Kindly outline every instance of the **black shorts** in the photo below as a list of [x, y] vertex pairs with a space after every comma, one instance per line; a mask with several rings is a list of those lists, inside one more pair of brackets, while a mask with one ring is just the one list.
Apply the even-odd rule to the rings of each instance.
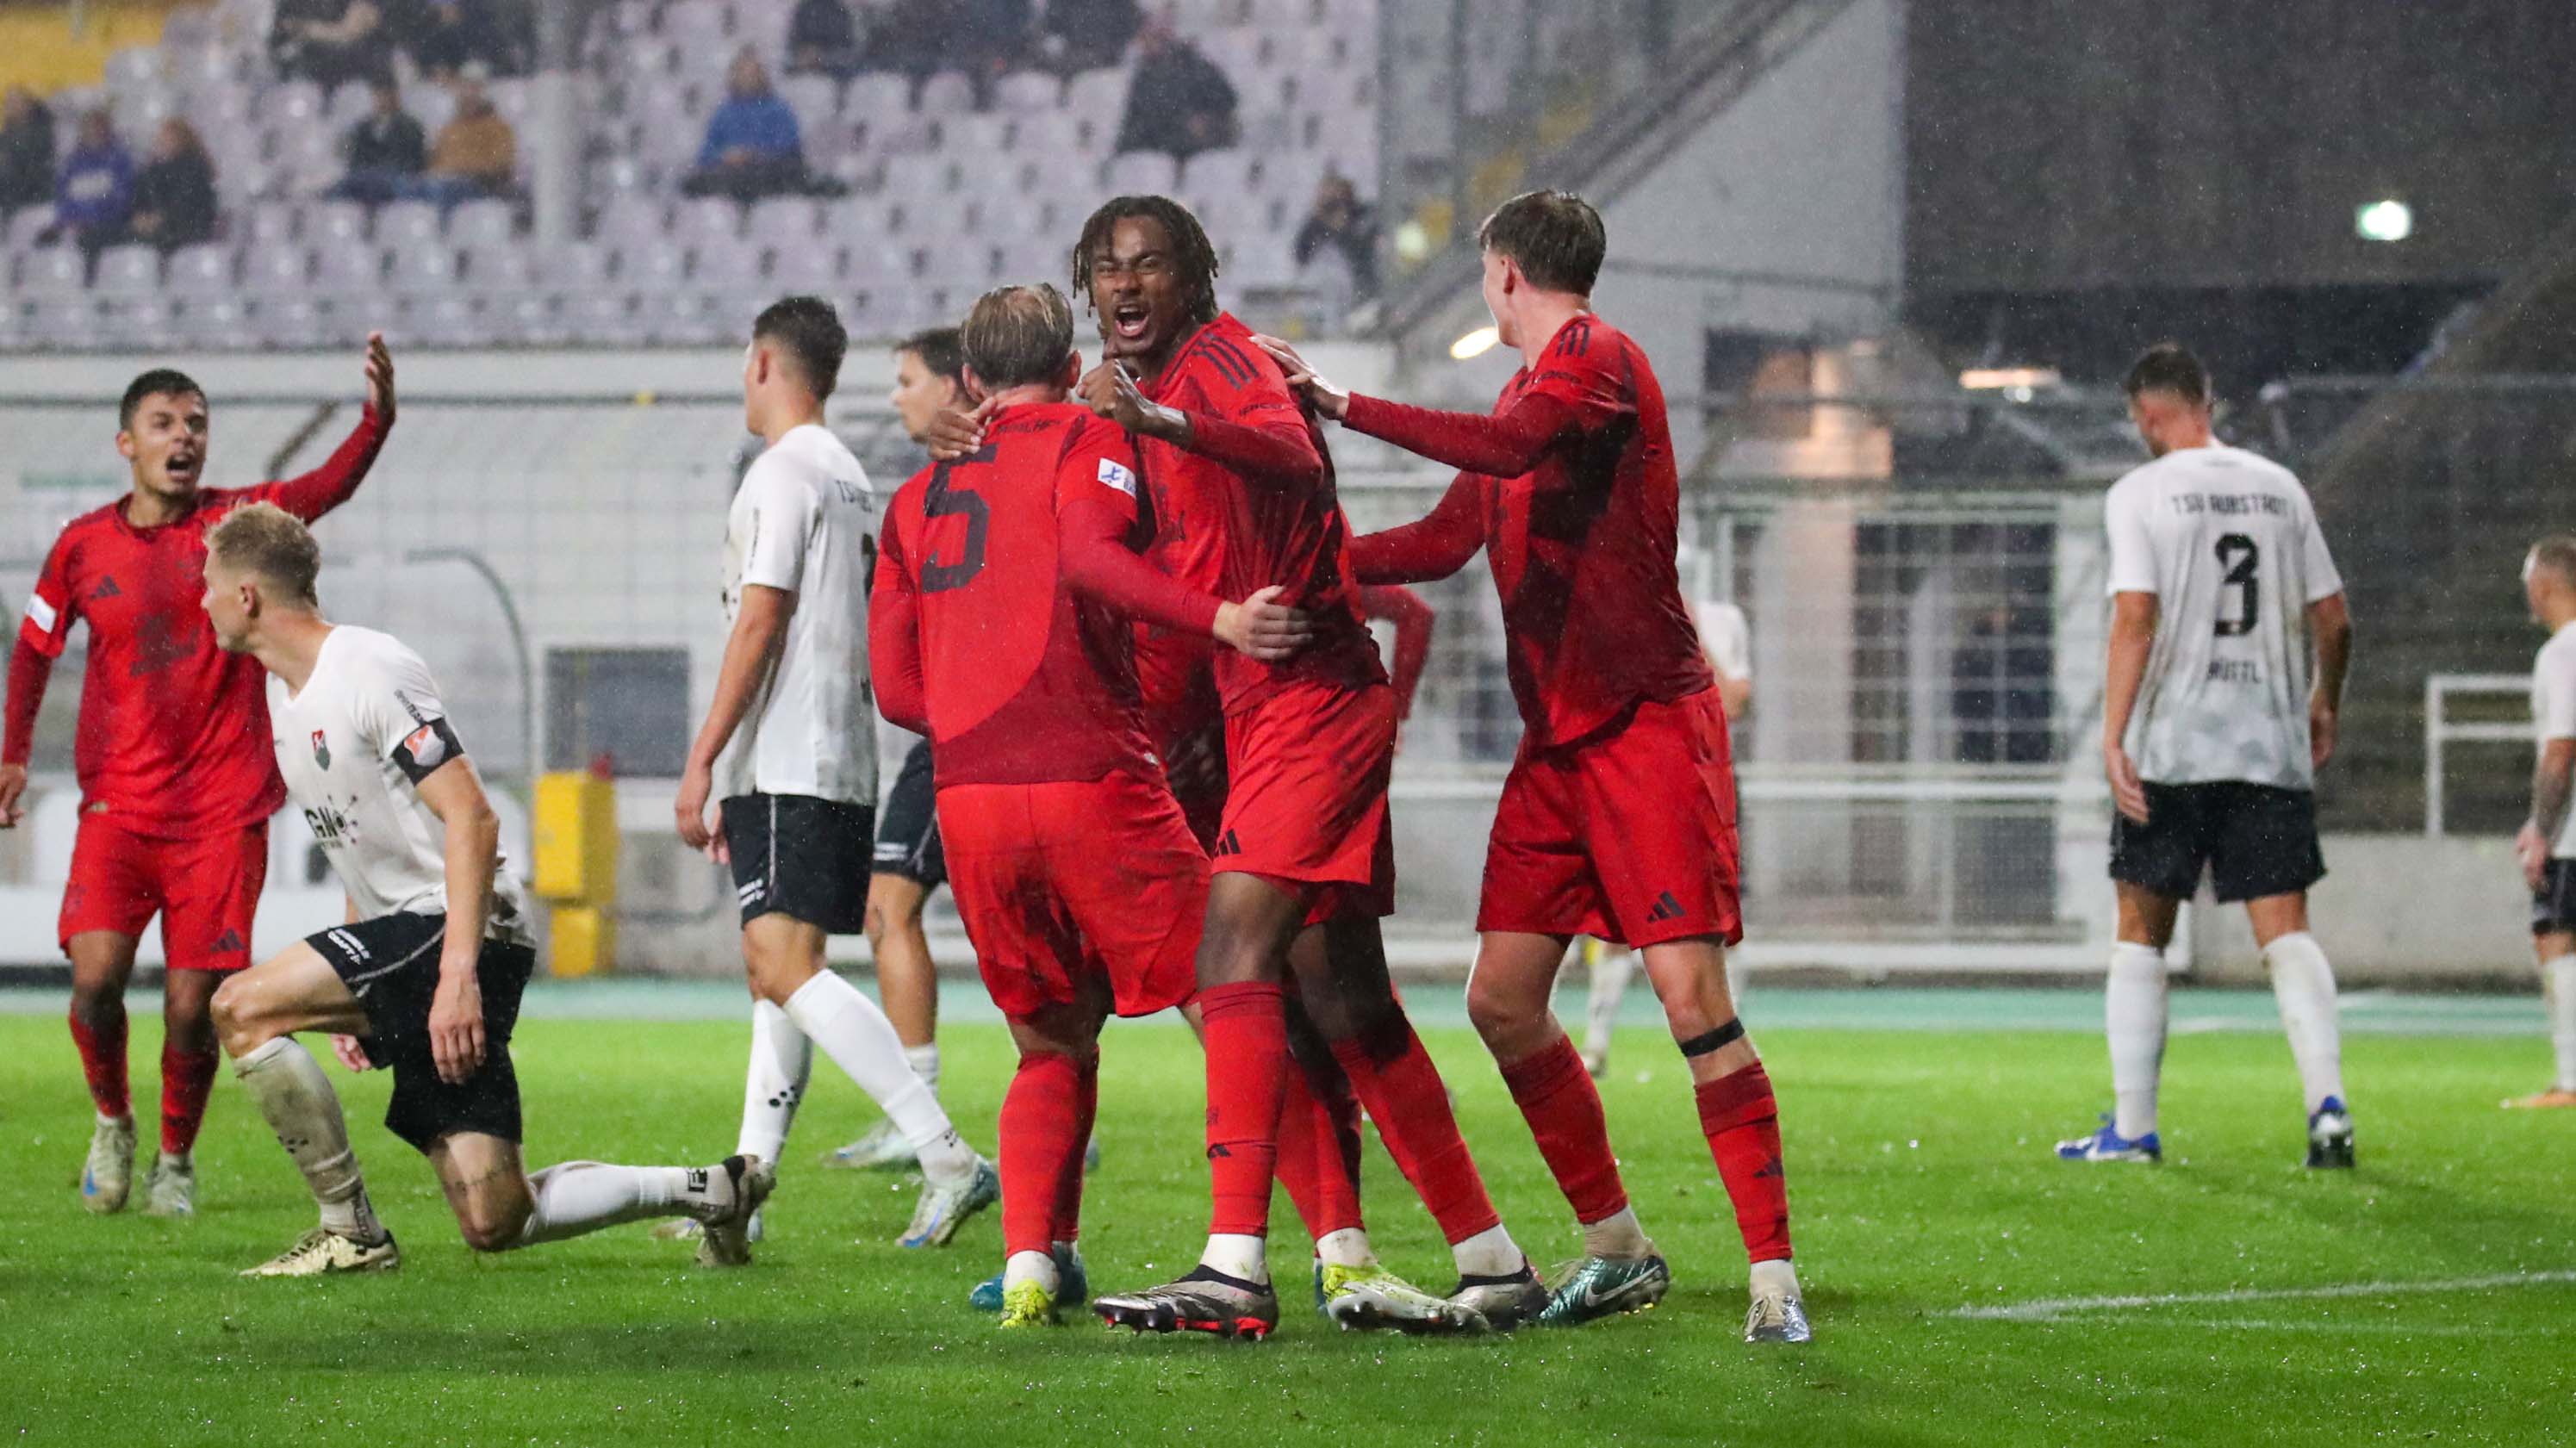
[[909, 751], [891, 788], [882, 797], [872, 867], [875, 874], [898, 876], [920, 885], [927, 892], [946, 882], [947, 872], [937, 818], [931, 746], [924, 740]]
[[873, 820], [872, 806], [798, 795], [753, 794], [725, 799], [720, 805], [743, 924], [768, 913], [782, 914], [838, 935], [863, 931]]
[[2112, 829], [2110, 876], [2177, 901], [2193, 897], [2206, 867], [2219, 902], [2232, 903], [2304, 891], [2325, 876], [2311, 792], [2242, 782], [2223, 781], [2181, 784], [2144, 783], [2150, 818], [2143, 826], [2115, 814]]
[[394, 1087], [385, 1118], [386, 1128], [425, 1154], [443, 1135], [471, 1131], [515, 1142], [522, 1140], [521, 1102], [509, 1046], [525, 988], [536, 965], [532, 947], [486, 939], [476, 967], [486, 1046], [484, 1065], [467, 1081], [451, 1086], [437, 1076], [427, 1027], [438, 976], [446, 916], [399, 913], [321, 931], [307, 938], [357, 998], [368, 1019], [367, 1054], [373, 1063], [393, 1071]]
[[2576, 933], [2576, 859], [2552, 858], [2545, 863], [2541, 887], [2533, 896], [2532, 934]]

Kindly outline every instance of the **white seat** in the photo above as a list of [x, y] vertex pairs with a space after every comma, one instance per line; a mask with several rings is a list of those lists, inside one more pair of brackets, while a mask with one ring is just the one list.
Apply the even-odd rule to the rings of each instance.
[[401, 295], [435, 294], [455, 290], [458, 280], [457, 253], [442, 243], [433, 243], [403, 249], [394, 254], [389, 280], [392, 290]]
[[126, 296], [150, 294], [159, 290], [161, 282], [160, 255], [155, 249], [147, 245], [122, 245], [106, 249], [100, 254], [93, 284], [95, 290], [103, 295]]
[[948, 116], [940, 122], [941, 150], [967, 164], [1006, 153], [1011, 147], [1013, 121], [1010, 116], [996, 113], [968, 113]]
[[319, 299], [307, 293], [299, 292], [259, 300], [251, 314], [253, 333], [267, 346], [296, 347], [310, 346], [322, 341], [327, 332], [327, 316]]
[[309, 204], [304, 208], [300, 233], [305, 240], [320, 248], [362, 242], [370, 235], [367, 207], [355, 201], [333, 200]]
[[326, 100], [320, 86], [313, 81], [298, 79], [281, 82], [266, 91], [259, 106], [262, 121], [272, 125], [283, 121], [301, 127], [318, 126], [323, 118]]
[[1114, 194], [1167, 194], [1176, 189], [1178, 167], [1173, 157], [1165, 152], [1136, 151], [1121, 153], [1111, 158], [1103, 172], [1103, 184]]
[[682, 240], [693, 243], [734, 239], [742, 233], [742, 206], [738, 203], [725, 197], [699, 197], [681, 201], [674, 211], [671, 232]]
[[443, 235], [444, 225], [440, 209], [435, 203], [415, 200], [393, 202], [381, 208], [376, 220], [375, 237], [380, 243], [391, 246], [408, 246], [436, 241]]
[[316, 289], [324, 293], [354, 296], [377, 293], [382, 289], [384, 278], [383, 254], [372, 246], [361, 244], [324, 245], [317, 250]]
[[599, 240], [621, 249], [665, 236], [669, 230], [664, 204], [657, 198], [646, 195], [620, 196], [602, 212], [595, 230]]
[[1230, 148], [1199, 153], [1190, 158], [1182, 170], [1180, 187], [1193, 196], [1206, 196], [1229, 191], [1247, 191], [1251, 188], [1255, 159], [1251, 151], [1240, 148]]
[[270, 200], [257, 203], [247, 213], [247, 227], [250, 242], [262, 247], [273, 247], [290, 241], [296, 236], [298, 209], [293, 202]]
[[1012, 196], [984, 195], [975, 200], [974, 233], [1003, 244], [1034, 236], [1047, 235], [1058, 228], [1052, 204], [1042, 196], [1022, 192]]
[[761, 280], [763, 251], [760, 246], [737, 237], [704, 240], [696, 248], [692, 279], [701, 289], [732, 290], [746, 287]]
[[867, 73], [852, 78], [842, 94], [840, 114], [855, 120], [876, 123], [909, 113], [911, 109], [911, 88], [907, 77], [888, 73]]
[[1058, 110], [1021, 118], [1015, 130], [1014, 149], [1018, 154], [1038, 157], [1060, 166], [1068, 159], [1094, 154], [1082, 118], [1068, 111]]
[[948, 157], [937, 155], [897, 155], [889, 158], [885, 164], [882, 193], [901, 205], [950, 194], [955, 190], [955, 166]]
[[746, 235], [761, 244], [776, 247], [810, 242], [819, 228], [820, 204], [813, 198], [801, 196], [771, 196], [754, 203], [750, 211]]
[[960, 244], [974, 232], [971, 197], [951, 194], [908, 197], [900, 200], [901, 233], [911, 245], [930, 252]]
[[24, 257], [20, 269], [19, 289], [40, 297], [80, 294], [86, 283], [84, 259], [76, 248], [59, 246], [36, 251]]
[[567, 336], [595, 344], [627, 343], [644, 340], [646, 334], [636, 314], [634, 294], [623, 289], [604, 288], [565, 294], [560, 300], [558, 317]]
[[1042, 72], [1022, 71], [1003, 76], [994, 88], [994, 103], [1001, 112], [1014, 115], [1035, 115], [1054, 111], [1059, 107], [1063, 94], [1063, 85], [1056, 77]]
[[915, 269], [912, 248], [901, 243], [883, 237], [866, 240], [854, 240], [847, 246], [844, 279], [857, 286], [880, 288], [898, 286], [913, 280]]
[[841, 272], [839, 248], [826, 241], [809, 236], [795, 243], [774, 248], [771, 255], [769, 278], [776, 291], [827, 294], [837, 290]]
[[539, 259], [539, 274], [554, 287], [569, 289], [600, 289], [608, 286], [611, 273], [611, 253], [597, 242], [574, 242], [545, 249]]
[[730, 55], [731, 16], [725, 6], [713, 0], [674, 0], [663, 8], [661, 19], [661, 34], [675, 45], [684, 56], [693, 51], [718, 50]]
[[309, 259], [301, 248], [289, 245], [253, 247], [243, 271], [242, 284], [245, 290], [257, 295], [280, 296], [301, 296], [307, 293], [311, 271]]
[[931, 283], [980, 290], [990, 285], [995, 276], [993, 248], [980, 239], [960, 232], [943, 243], [924, 241], [921, 246], [923, 278]]
[[465, 255], [465, 278], [475, 290], [490, 293], [516, 292], [535, 288], [540, 282], [534, 249], [505, 241], [472, 246]]
[[831, 75], [815, 73], [790, 75], [777, 83], [776, 90], [795, 113], [802, 127], [810, 130], [835, 120], [840, 112], [840, 85]]
[[22, 252], [33, 249], [37, 235], [53, 226], [55, 213], [51, 203], [40, 203], [17, 210], [9, 216], [7, 230], [8, 248], [13, 252]]
[[489, 340], [478, 300], [470, 295], [450, 292], [415, 298], [403, 309], [408, 338], [435, 346], [465, 346], [481, 344]]
[[130, 46], [111, 51], [104, 68], [106, 85], [113, 91], [138, 90], [161, 83], [163, 77], [163, 56], [158, 46]]
[[509, 242], [515, 233], [515, 220], [512, 206], [509, 202], [495, 198], [485, 198], [462, 203], [447, 218], [447, 234], [450, 239], [470, 247], [482, 247]]
[[962, 72], [942, 71], [932, 75], [923, 83], [915, 109], [926, 115], [943, 116], [973, 111], [975, 101], [972, 80]]
[[165, 285], [172, 292], [185, 294], [193, 299], [210, 297], [232, 290], [234, 285], [234, 256], [228, 248], [212, 244], [200, 244], [182, 248], [174, 252], [168, 260]]
[[673, 239], [656, 239], [619, 252], [618, 279], [623, 287], [647, 294], [674, 289], [685, 284], [687, 277], [687, 248]]
[[1073, 77], [1066, 85], [1064, 109], [1089, 122], [1115, 127], [1124, 111], [1130, 76], [1124, 68], [1111, 67], [1083, 72]]
[[846, 246], [872, 243], [885, 237], [892, 231], [891, 202], [878, 196], [850, 196], [831, 203], [821, 218], [821, 230], [825, 239]]

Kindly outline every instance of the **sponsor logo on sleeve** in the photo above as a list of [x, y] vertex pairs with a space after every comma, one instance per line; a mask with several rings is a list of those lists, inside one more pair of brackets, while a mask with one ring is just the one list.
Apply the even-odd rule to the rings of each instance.
[[1137, 485], [1134, 473], [1127, 467], [1107, 458], [1098, 460], [1097, 475], [1098, 481], [1132, 498], [1137, 496]]
[[447, 754], [445, 742], [433, 724], [424, 724], [403, 740], [403, 747], [409, 754], [416, 769], [424, 772], [435, 768], [446, 760]]

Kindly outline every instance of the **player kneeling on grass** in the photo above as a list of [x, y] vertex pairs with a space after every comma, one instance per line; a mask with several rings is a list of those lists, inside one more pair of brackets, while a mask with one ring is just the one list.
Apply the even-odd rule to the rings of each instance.
[[1003, 1326], [1051, 1324], [1080, 1270], [1075, 1252], [1084, 1149], [1097, 1103], [1098, 1034], [1108, 1014], [1146, 1015], [1189, 1002], [1209, 869], [1155, 761], [1139, 715], [1129, 616], [1216, 638], [1257, 658], [1286, 658], [1304, 638], [1305, 619], [1260, 593], [1243, 604], [1226, 603], [1166, 578], [1132, 550], [1138, 538], [1137, 459], [1124, 431], [1066, 399], [1079, 371], [1070, 306], [1051, 286], [1001, 288], [978, 300], [963, 329], [970, 387], [985, 396], [985, 445], [910, 479], [890, 507], [871, 602], [871, 654], [878, 701], [889, 720], [929, 735], [950, 880], [989, 992], [1008, 1020], [1021, 1059], [1000, 1115], [1005, 1260]]
[[401, 1259], [391, 1234], [372, 1211], [336, 1093], [295, 1032], [328, 1031], [344, 1065], [395, 1071], [386, 1126], [431, 1158], [468, 1244], [498, 1252], [649, 1217], [687, 1215], [717, 1228], [735, 1225], [758, 1206], [772, 1183], [770, 1164], [737, 1155], [712, 1168], [640, 1168], [571, 1161], [528, 1175], [520, 1159], [521, 1111], [508, 1040], [536, 955], [518, 885], [500, 870], [496, 819], [446, 717], [437, 686], [418, 655], [382, 632], [331, 624], [317, 613], [318, 549], [303, 523], [264, 502], [238, 509], [208, 534], [204, 604], [220, 646], [264, 665], [278, 757], [290, 794], [337, 870], [351, 903], [351, 923], [319, 933], [224, 983], [212, 1002], [218, 1036], [241, 1081], [311, 1185], [322, 1223], [248, 1277], [391, 1270]]

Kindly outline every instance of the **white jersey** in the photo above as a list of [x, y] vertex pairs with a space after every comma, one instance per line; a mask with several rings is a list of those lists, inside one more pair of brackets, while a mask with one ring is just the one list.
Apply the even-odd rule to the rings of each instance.
[[728, 526], [723, 602], [728, 625], [737, 617], [743, 585], [761, 585], [794, 593], [796, 602], [780, 653], [724, 754], [716, 776], [719, 798], [755, 793], [807, 796], [873, 806], [877, 791], [875, 718], [868, 659], [868, 590], [878, 524], [877, 503], [861, 464], [829, 429], [809, 423], [790, 430], [752, 463], [732, 504]]
[[[416, 783], [460, 752], [435, 680], [419, 656], [396, 639], [375, 630], [343, 625], [329, 629], [302, 691], [290, 693], [283, 680], [271, 675], [267, 691], [277, 762], [291, 798], [328, 856], [360, 919], [371, 920], [397, 913], [440, 915], [447, 911], [443, 824], [417, 793]], [[498, 860], [487, 915], [486, 938], [533, 947], [528, 908], [519, 884]]]
[[[2543, 749], [2553, 740], [2576, 739], [2576, 622], [2558, 630], [2536, 655], [2531, 688], [2531, 706], [2536, 744]], [[2551, 846], [2553, 858], [2576, 858], [2576, 810], [2572, 812]]]
[[2343, 590], [2305, 489], [2287, 469], [2247, 451], [2215, 445], [2174, 451], [2131, 472], [2112, 487], [2106, 502], [2111, 593], [2144, 592], [2159, 598], [2159, 617], [2141, 688], [2124, 737], [2125, 748], [2143, 780], [2172, 784], [2231, 780], [2302, 790], [2313, 787], [2308, 715], [2311, 663], [2306, 608]]
[[1695, 619], [1705, 654], [1718, 672], [1735, 679], [1749, 679], [1751, 675], [1751, 644], [1748, 621], [1742, 609], [1730, 603], [1703, 601], [1694, 606]]

